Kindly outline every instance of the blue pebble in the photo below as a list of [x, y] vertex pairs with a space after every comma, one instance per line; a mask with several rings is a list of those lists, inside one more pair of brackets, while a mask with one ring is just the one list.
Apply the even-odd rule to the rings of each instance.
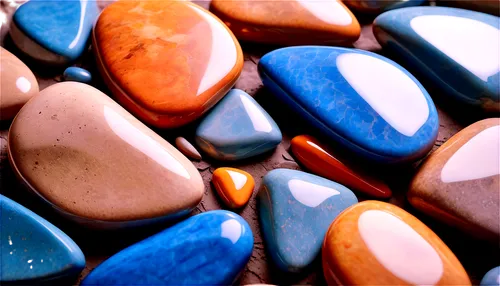
[[89, 83], [92, 81], [92, 77], [90, 73], [86, 70], [82, 68], [76, 67], [68, 67], [64, 72], [63, 76], [65, 81], [75, 81], [83, 83]]
[[431, 82], [450, 98], [466, 104], [482, 108], [487, 111], [500, 111], [500, 61], [499, 50], [500, 34], [498, 29], [500, 24], [500, 18], [495, 16], [461, 9], [441, 7], [411, 7], [387, 12], [377, 17], [374, 23], [374, 34], [381, 45], [399, 58], [407, 66], [419, 72], [421, 76]]
[[203, 213], [192, 217], [123, 250], [102, 263], [87, 276], [81, 285], [210, 285], [231, 285], [243, 269], [250, 258], [253, 248], [253, 234], [247, 222], [237, 214], [227, 211], [217, 210]]
[[385, 163], [394, 163], [414, 161], [424, 156], [432, 147], [438, 133], [439, 122], [436, 109], [429, 95], [422, 85], [409, 73], [395, 62], [376, 54], [361, 50], [331, 47], [305, 46], [279, 49], [265, 55], [259, 62], [259, 72], [265, 86], [279, 99], [331, 140], [339, 143], [366, 158]]
[[299, 171], [287, 169], [275, 169], [264, 176], [261, 190], [259, 194], [259, 206], [261, 227], [268, 251], [276, 264], [284, 271], [298, 272], [311, 264], [320, 252], [324, 237], [330, 225], [341, 212], [348, 207], [359, 202], [352, 191], [342, 185], [318, 176]]
[[499, 286], [500, 284], [500, 266], [498, 266], [494, 268], [487, 272], [483, 278], [480, 283], [480, 286]]
[[72, 239], [56, 227], [41, 217], [17, 203], [1, 195], [0, 196], [0, 237], [1, 241], [0, 262], [0, 284], [5, 283], [37, 283], [51, 281], [59, 278], [77, 276], [85, 266], [85, 259], [82, 252]]
[[243, 91], [238, 89], [233, 89], [218, 103], [202, 121], [196, 131], [195, 141], [200, 148], [211, 157], [220, 160], [237, 160], [252, 157], [274, 149], [282, 141], [282, 135], [278, 126], [265, 110], [249, 95]]

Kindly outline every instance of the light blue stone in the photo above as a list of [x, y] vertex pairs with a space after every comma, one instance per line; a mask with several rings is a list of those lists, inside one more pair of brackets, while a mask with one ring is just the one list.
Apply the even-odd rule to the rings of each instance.
[[262, 186], [259, 195], [259, 206], [261, 227], [268, 251], [276, 264], [284, 271], [299, 271], [310, 265], [319, 254], [324, 237], [330, 225], [341, 212], [348, 207], [359, 202], [352, 191], [342, 185], [318, 176], [299, 171], [287, 169], [275, 169], [264, 176]]
[[105, 261], [91, 272], [80, 285], [91, 285], [231, 285], [243, 269], [250, 258], [253, 248], [253, 234], [247, 222], [240, 216], [232, 212], [219, 210], [202, 213], [192, 217], [123, 250]]
[[500, 111], [500, 82], [499, 47], [500, 35], [499, 30], [500, 18], [495, 16], [461, 9], [438, 7], [414, 7], [396, 10], [384, 13], [375, 19], [373, 31], [376, 37], [382, 46], [396, 56], [407, 66], [419, 72], [419, 76], [424, 77], [435, 85], [451, 98], [473, 106], [478, 106], [489, 111]]
[[[13, 17], [13, 22], [15, 26], [14, 32], [18, 30], [33, 42], [49, 52], [61, 57], [61, 59], [47, 59], [47, 61], [56, 61], [56, 65], [66, 61], [72, 61], [76, 59], [86, 50], [91, 30], [99, 11], [95, 0], [31, 0], [18, 8]], [[17, 40], [19, 35], [10, 31], [15, 44], [26, 53], [36, 59], [40, 59], [41, 55], [39, 49], [35, 49], [30, 42]]]
[[394, 163], [414, 161], [424, 156], [432, 147], [438, 133], [439, 126], [437, 112], [432, 99], [420, 83], [408, 72], [396, 63], [382, 56], [366, 51], [333, 47], [303, 46], [279, 49], [265, 55], [259, 62], [259, 72], [265, 86], [281, 101], [324, 134], [328, 138], [341, 144], [363, 157], [385, 163]]
[[196, 131], [195, 141], [200, 148], [211, 157], [220, 160], [237, 160], [252, 157], [274, 149], [282, 141], [282, 135], [280, 129], [266, 111], [249, 95], [243, 91], [238, 89], [233, 89], [219, 102], [201, 122]]
[[72, 239], [56, 227], [36, 214], [17, 203], [5, 197], [0, 194], [0, 240], [1, 246], [0, 257], [0, 284], [12, 282], [24, 284], [37, 283], [51, 281], [59, 278], [77, 276], [85, 266], [85, 259], [82, 252]]
[[480, 286], [496, 286], [500, 285], [500, 266], [498, 266], [494, 268], [487, 272], [483, 278], [480, 283]]
[[65, 81], [75, 81], [85, 83], [89, 83], [92, 81], [92, 77], [90, 73], [86, 70], [82, 68], [76, 67], [69, 67], [64, 71], [63, 76]]

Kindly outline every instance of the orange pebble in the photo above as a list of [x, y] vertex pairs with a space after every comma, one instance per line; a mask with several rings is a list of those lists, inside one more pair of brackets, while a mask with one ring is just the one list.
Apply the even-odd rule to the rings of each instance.
[[223, 167], [215, 170], [212, 178], [212, 182], [220, 197], [226, 205], [232, 208], [241, 208], [248, 202], [254, 190], [255, 182], [252, 176], [247, 172], [234, 168]]

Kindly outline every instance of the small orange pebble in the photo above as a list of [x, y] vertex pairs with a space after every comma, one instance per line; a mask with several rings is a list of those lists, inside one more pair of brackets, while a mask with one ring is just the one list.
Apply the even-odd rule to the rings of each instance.
[[252, 176], [246, 172], [235, 168], [223, 167], [215, 170], [212, 178], [212, 182], [220, 197], [224, 202], [227, 205], [232, 208], [240, 208], [246, 204], [250, 198], [254, 190], [255, 182]]
[[366, 174], [355, 171], [334, 157], [334, 153], [312, 136], [304, 135], [300, 135], [293, 138], [291, 142], [291, 150], [295, 157], [309, 170], [318, 175], [329, 179], [344, 185], [349, 188], [362, 192], [374, 197], [381, 198], [388, 198], [392, 196], [392, 193], [388, 186], [383, 182]]
[[452, 252], [438, 236], [424, 224], [412, 215], [400, 208], [391, 204], [377, 201], [365, 201], [350, 207], [340, 214], [331, 225], [325, 237], [322, 252], [323, 271], [328, 284], [347, 285], [471, 285], [469, 278], [462, 265]]

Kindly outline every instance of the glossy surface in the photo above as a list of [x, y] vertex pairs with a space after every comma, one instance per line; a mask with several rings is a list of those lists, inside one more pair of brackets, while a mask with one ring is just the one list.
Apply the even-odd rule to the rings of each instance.
[[162, 128], [177, 127], [193, 121], [219, 101], [229, 90], [239, 77], [243, 64], [243, 58], [240, 46], [228, 28], [210, 13], [195, 4], [185, 1], [124, 1], [111, 4], [101, 14], [96, 24], [93, 37], [98, 67], [108, 86], [118, 101], [128, 110], [146, 123]]
[[498, 52], [500, 48], [499, 18], [491, 15], [459, 9], [439, 7], [416, 7], [395, 10], [382, 14], [374, 22], [374, 34], [382, 46], [396, 55], [408, 66], [418, 71], [424, 77], [442, 89], [450, 97], [463, 103], [477, 106], [489, 111], [500, 111], [500, 56]]
[[264, 176], [262, 186], [259, 194], [260, 210], [260, 220], [264, 239], [269, 253], [278, 267], [285, 271], [298, 272], [310, 265], [319, 254], [324, 236], [330, 224], [345, 208], [357, 203], [357, 198], [350, 190], [339, 184], [317, 176], [300, 171], [285, 169], [275, 169]]
[[492, 14], [500, 17], [500, 1], [498, 0], [479, 1], [473, 0], [449, 1], [451, 0], [440, 0], [436, 2], [440, 6], [451, 6], [464, 9], [477, 11], [480, 12]]
[[218, 210], [203, 213], [192, 217], [123, 250], [102, 263], [87, 276], [81, 285], [168, 285], [172, 284], [181, 285], [231, 285], [250, 258], [254, 242], [252, 232], [246, 221], [238, 215], [227, 211]]
[[175, 141], [176, 146], [179, 151], [180, 151], [186, 156], [192, 159], [197, 160], [201, 160], [201, 158], [202, 158], [200, 154], [192, 144], [184, 138], [182, 137], [177, 137]]
[[345, 210], [331, 225], [325, 237], [322, 252], [322, 258], [324, 274], [328, 284], [359, 285], [471, 285], [470, 281], [465, 271], [459, 261], [446, 245], [430, 229], [417, 219], [405, 211], [391, 204], [377, 201], [364, 201]]
[[440, 220], [452, 225], [458, 226], [468, 233], [497, 241], [500, 234], [500, 219], [498, 215], [500, 208], [500, 118], [492, 118], [477, 122], [464, 129], [452, 137], [436, 151], [428, 157], [414, 177], [408, 194], [408, 198], [411, 204], [418, 209]]
[[499, 266], [497, 267], [496, 267], [487, 272], [483, 278], [480, 283], [480, 286], [495, 286], [500, 285], [500, 266]]
[[201, 122], [196, 131], [196, 144], [206, 153], [211, 157], [220, 160], [238, 160], [255, 156], [274, 149], [282, 140], [282, 135], [280, 129], [266, 111], [249, 95], [243, 91], [238, 89], [233, 89], [210, 112]]
[[17, 203], [0, 194], [0, 237], [1, 241], [0, 250], [0, 282], [5, 283], [11, 282], [24, 283], [33, 283], [52, 280], [68, 276], [77, 276], [85, 266], [85, 259], [83, 253], [73, 240], [56, 227], [41, 217]]
[[103, 93], [94, 88], [84, 84], [73, 82], [66, 82], [53, 85], [45, 89], [25, 106], [12, 123], [9, 134], [8, 152], [13, 168], [24, 182], [37, 194], [63, 214], [80, 222], [103, 227], [135, 225], [185, 214], [199, 203], [203, 195], [204, 187], [200, 174], [190, 161], [166, 141], [144, 125]]
[[235, 1], [215, 0], [210, 3], [210, 10], [226, 23], [236, 36], [240, 40], [283, 45], [315, 44], [350, 45], [360, 37], [360, 26], [357, 20], [341, 1], [334, 0], [318, 1], [299, 0], [285, 1]]
[[307, 46], [284, 48], [268, 53], [259, 61], [259, 71], [265, 86], [280, 100], [329, 138], [342, 144], [365, 158], [387, 163], [405, 162], [415, 160], [423, 156], [431, 149], [436, 137], [439, 125], [436, 109], [428, 94], [420, 83], [402, 67], [388, 59], [373, 53], [359, 50], [329, 47]]
[[32, 0], [19, 7], [13, 17], [13, 24], [10, 31], [13, 41], [22, 51], [37, 60], [50, 64], [63, 64], [76, 59], [86, 50], [90, 33], [94, 22], [98, 14], [98, 8], [95, 0]]
[[347, 6], [355, 11], [362, 13], [371, 14], [377, 14], [385, 11], [407, 7], [414, 6], [418, 6], [425, 2], [425, 0], [387, 0], [383, 1], [377, 0], [366, 0], [362, 1], [358, 0], [342, 0]]
[[92, 81], [92, 77], [89, 71], [86, 70], [82, 68], [76, 67], [69, 67], [64, 71], [63, 76], [65, 81], [75, 81], [83, 83], [89, 83]]
[[360, 172], [358, 167], [356, 171], [339, 160], [340, 157], [332, 155], [334, 154], [330, 149], [313, 137], [308, 135], [300, 135], [293, 138], [291, 142], [291, 151], [301, 164], [314, 173], [318, 175], [342, 184], [345, 186], [372, 196], [382, 198], [388, 198], [392, 196], [392, 192], [386, 184], [374, 177], [368, 175], [364, 172]]
[[253, 193], [255, 182], [253, 178], [249, 173], [239, 169], [223, 167], [217, 169], [213, 172], [212, 183], [214, 186], [222, 201], [228, 206], [232, 208], [241, 208], [247, 203]]
[[34, 75], [28, 67], [20, 60], [18, 58], [0, 46], [0, 120], [8, 120], [13, 119], [18, 112], [29, 99], [38, 93], [39, 89], [38, 83]]

